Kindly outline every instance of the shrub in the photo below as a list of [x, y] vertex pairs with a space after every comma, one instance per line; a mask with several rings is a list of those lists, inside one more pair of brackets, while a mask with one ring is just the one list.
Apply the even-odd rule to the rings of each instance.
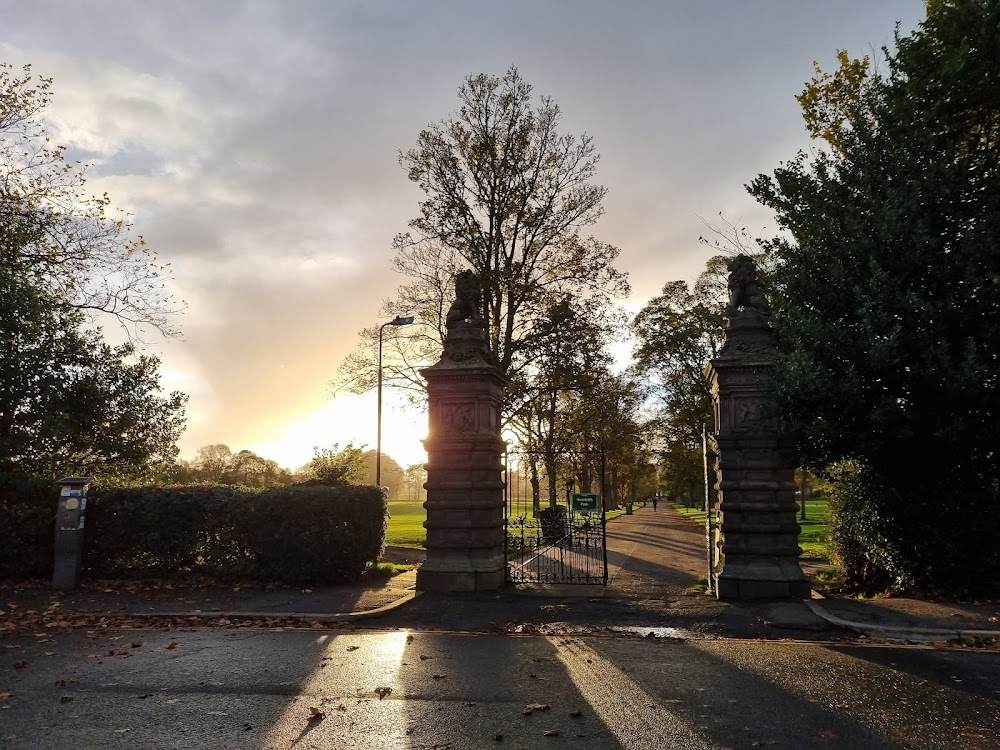
[[[846, 585], [859, 592], [868, 593], [914, 589], [957, 596], [996, 596], [1000, 574], [1000, 498], [994, 485], [957, 472], [943, 479], [930, 469], [919, 477], [887, 478], [858, 462], [841, 462], [831, 467], [831, 534], [836, 560], [842, 566]], [[970, 482], [979, 484], [972, 490]]]
[[830, 508], [830, 530], [834, 561], [843, 570], [845, 587], [855, 591], [870, 594], [904, 587], [909, 583], [901, 556], [891, 540], [892, 535], [879, 511], [880, 504], [873, 486], [874, 477], [870, 471], [856, 462], [845, 461], [832, 465], [827, 472], [831, 483]]
[[0, 473], [0, 578], [25, 578], [50, 576], [52, 569], [55, 514], [58, 497], [58, 491], [52, 481], [20, 474]]
[[100, 489], [92, 491], [87, 520], [84, 563], [87, 574], [99, 577], [175, 576], [196, 573], [222, 578], [242, 577], [272, 581], [333, 583], [357, 580], [369, 562], [379, 559], [384, 541], [386, 501], [377, 487], [290, 486], [264, 491], [218, 485], [192, 486]]

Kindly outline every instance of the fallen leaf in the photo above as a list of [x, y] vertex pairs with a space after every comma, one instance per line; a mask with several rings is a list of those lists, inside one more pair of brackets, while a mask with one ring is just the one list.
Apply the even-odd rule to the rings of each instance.
[[502, 733], [497, 732], [493, 737], [494, 741], [499, 741], [497, 742], [503, 741], [504, 737], [503, 733]]
[[141, 694], [136, 696], [137, 699], [145, 699], [149, 697], [151, 695], [148, 693], [144, 693], [146, 694]]
[[556, 729], [548, 729], [543, 732], [543, 736], [550, 737], [560, 736], [560, 730]]
[[179, 644], [175, 641], [170, 641], [164, 648], [167, 650], [171, 650], [176, 649], [177, 645]]
[[582, 711], [579, 709], [575, 709], [571, 711], [570, 710], [569, 715], [572, 717], [577, 718], [582, 716]]
[[406, 643], [409, 644], [413, 642], [415, 637], [411, 634], [406, 636]]
[[419, 656], [420, 660], [427, 660], [431, 658], [430, 656], [422, 655], [422, 654]]
[[72, 702], [71, 701], [75, 698], [73, 696], [65, 695], [60, 698], [62, 703]]
[[550, 705], [546, 704], [532, 703], [534, 704], [527, 704], [523, 710], [524, 715], [530, 715], [537, 710], [541, 711], [550, 709]]
[[48, 657], [54, 656], [57, 655], [57, 652], [44, 652], [44, 655]]
[[377, 687], [374, 692], [379, 698], [381, 700], [392, 692], [392, 687]]
[[1, 692], [0, 693], [0, 700], [10, 699], [14, 695], [12, 691], [3, 691]]
[[75, 680], [62, 678], [55, 681], [54, 686], [65, 686], [73, 684], [77, 681]]
[[327, 717], [326, 713], [323, 709], [313, 706], [309, 707], [310, 716], [310, 720], [321, 721]]
[[14, 663], [13, 668], [16, 670], [25, 669], [28, 665], [27, 661], [22, 660]]
[[142, 642], [132, 642], [131, 645], [132, 648], [139, 648], [142, 646]]
[[353, 646], [348, 646], [345, 651], [351, 652], [359, 649], [360, 647], [356, 645], [351, 645]]
[[433, 677], [433, 679], [442, 679], [446, 678], [446, 675], [442, 674], [435, 674], [431, 677]]

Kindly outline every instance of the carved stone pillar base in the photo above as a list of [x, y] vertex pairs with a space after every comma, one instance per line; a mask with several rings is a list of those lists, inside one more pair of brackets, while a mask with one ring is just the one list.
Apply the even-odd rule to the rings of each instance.
[[811, 597], [811, 585], [797, 564], [774, 561], [747, 562], [739, 563], [730, 561], [721, 572], [713, 577], [717, 598], [725, 600], [780, 599], [797, 598], [807, 599]]

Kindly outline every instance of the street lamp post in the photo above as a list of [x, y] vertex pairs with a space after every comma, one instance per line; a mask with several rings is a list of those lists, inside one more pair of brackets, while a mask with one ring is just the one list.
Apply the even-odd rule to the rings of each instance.
[[383, 332], [386, 326], [400, 326], [412, 324], [414, 320], [414, 316], [402, 317], [397, 315], [394, 319], [380, 326], [379, 331], [379, 343], [377, 385], [377, 436], [376, 459], [376, 486], [381, 487], [381, 441], [382, 419], [382, 366]]

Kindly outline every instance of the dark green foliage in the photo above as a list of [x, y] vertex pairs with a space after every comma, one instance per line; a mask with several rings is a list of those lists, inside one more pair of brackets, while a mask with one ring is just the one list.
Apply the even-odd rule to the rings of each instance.
[[841, 532], [836, 537], [850, 577], [953, 591], [996, 591], [1000, 583], [1000, 433], [1000, 391], [1000, 114], [1000, 4], [990, 0], [939, 0], [928, 4], [928, 17], [912, 35], [897, 39], [897, 52], [887, 52], [884, 76], [842, 55], [839, 74], [817, 78], [801, 99], [811, 132], [826, 139], [831, 149], [799, 156], [751, 185], [753, 195], [776, 211], [779, 223], [790, 235], [770, 243], [778, 261], [773, 287], [782, 354], [776, 382], [788, 415], [801, 432], [804, 457], [813, 466], [846, 459], [856, 461], [861, 471], [837, 488]]
[[265, 580], [338, 582], [358, 579], [368, 563], [379, 559], [383, 548], [386, 526], [386, 500], [377, 488], [369, 486], [292, 486], [279, 488], [247, 498], [245, 512], [233, 520], [236, 540], [251, 552], [252, 568], [251, 577]]
[[[175, 579], [199, 574], [220, 579], [242, 578], [264, 581], [333, 583], [355, 581], [382, 552], [386, 525], [386, 501], [377, 488], [365, 486], [291, 486], [263, 491], [219, 485], [195, 485], [169, 487], [91, 488], [87, 511], [84, 548], [84, 576], [91, 578], [153, 577]], [[0, 475], [0, 577], [47, 577], [51, 575], [53, 530], [58, 492], [53, 484], [28, 479], [8, 480]]]
[[151, 575], [173, 577], [190, 573], [278, 581], [344, 582], [357, 579], [370, 561], [379, 559], [385, 535], [385, 500], [375, 487], [313, 485], [281, 487], [263, 492], [227, 486], [201, 486], [109, 489], [94, 493], [88, 512], [85, 564], [88, 575], [99, 577], [144, 576]]
[[51, 574], [55, 519], [58, 491], [53, 483], [36, 477], [0, 472], [0, 578], [26, 578], [47, 576]]

